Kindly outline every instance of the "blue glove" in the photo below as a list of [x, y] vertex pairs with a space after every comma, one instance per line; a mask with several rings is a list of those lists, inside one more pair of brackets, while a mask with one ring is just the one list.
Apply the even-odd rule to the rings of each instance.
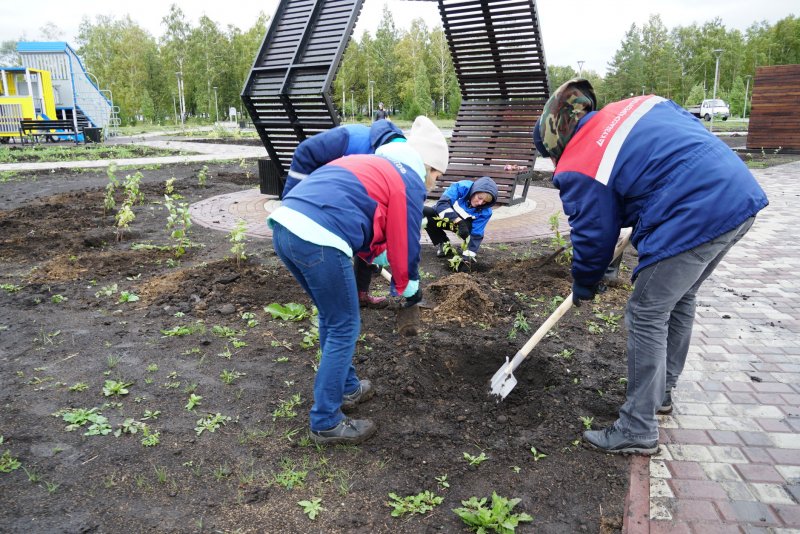
[[585, 286], [573, 281], [572, 291], [573, 297], [573, 305], [579, 308], [582, 300], [590, 301], [593, 300], [598, 290], [598, 285], [590, 286]]
[[409, 298], [413, 296], [418, 292], [419, 288], [419, 280], [409, 280], [408, 284], [406, 288], [402, 293], [402, 297]]
[[372, 265], [377, 265], [381, 267], [388, 268], [389, 264], [386, 252], [385, 250], [384, 252], [377, 256], [372, 260]]

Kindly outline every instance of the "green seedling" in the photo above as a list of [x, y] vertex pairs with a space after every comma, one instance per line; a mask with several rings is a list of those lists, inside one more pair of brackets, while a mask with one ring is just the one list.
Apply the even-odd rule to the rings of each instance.
[[74, 431], [90, 422], [87, 431], [83, 435], [106, 435], [112, 432], [112, 429], [108, 422], [108, 419], [100, 413], [96, 407], [90, 409], [76, 408], [56, 414], [61, 416], [65, 422], [70, 423], [65, 429], [67, 431]]
[[595, 313], [595, 317], [603, 321], [612, 333], [617, 331], [619, 327], [619, 322], [622, 316], [614, 313], [615, 312], [610, 312], [607, 314], [601, 313], [603, 312]]
[[320, 511], [326, 510], [321, 504], [321, 498], [313, 498], [310, 500], [301, 500], [296, 503], [303, 509], [303, 513], [307, 515], [309, 519], [313, 520], [319, 515]]
[[53, 494], [60, 486], [60, 484], [55, 483], [47, 481], [45, 482], [46, 488], [49, 494]]
[[585, 416], [580, 416], [580, 419], [583, 425], [586, 430], [591, 430], [592, 424], [594, 420], [594, 418], [593, 417]]
[[232, 245], [230, 251], [235, 259], [238, 267], [240, 266], [241, 262], [247, 259], [246, 250], [246, 237], [247, 223], [244, 219], [239, 219], [229, 234], [229, 241]]
[[56, 295], [52, 295], [51, 300], [52, 303], [57, 304], [64, 302], [68, 300], [68, 298], [60, 294], [54, 294]]
[[119, 298], [118, 302], [120, 303], [135, 302], [140, 300], [139, 296], [131, 292], [126, 291], [122, 291]]
[[141, 440], [141, 444], [145, 447], [150, 447], [157, 446], [160, 442], [160, 432], [156, 431], [154, 432], [149, 429], [146, 425], [143, 429], [143, 436]]
[[169, 196], [173, 195], [174, 191], [174, 184], [176, 179], [177, 178], [173, 177], [165, 181], [165, 195]]
[[526, 332], [530, 332], [530, 327], [527, 320], [522, 312], [517, 312], [514, 321], [512, 328], [508, 336], [509, 339], [515, 339], [519, 331]]
[[303, 338], [301, 342], [301, 347], [308, 349], [314, 347], [318, 343], [319, 339], [319, 332], [318, 327], [312, 325], [308, 330], [302, 329], [298, 330], [303, 334]]
[[534, 518], [527, 513], [512, 514], [512, 509], [522, 500], [518, 498], [508, 499], [500, 496], [493, 492], [491, 507], [486, 507], [487, 498], [478, 499], [474, 497], [462, 502], [463, 507], [453, 509], [454, 513], [460, 517], [466, 524], [481, 534], [491, 530], [503, 534], [513, 534], [520, 522], [531, 522]]
[[401, 497], [392, 492], [388, 493], [390, 501], [385, 504], [392, 508], [391, 517], [400, 517], [406, 514], [424, 514], [431, 511], [437, 506], [443, 502], [443, 498], [428, 490], [415, 495], [410, 495], [405, 497]]
[[[41, 475], [37, 473], [33, 470], [29, 471], [28, 469], [23, 466], [21, 466], [21, 467], [26, 474], [27, 477], [30, 483], [38, 483], [41, 479]], [[0, 467], [1, 471], [2, 467]]]
[[140, 184], [143, 177], [142, 173], [138, 171], [132, 175], [127, 175], [123, 185], [126, 197], [124, 202], [131, 206], [144, 201], [144, 195], [140, 190]]
[[123, 434], [136, 434], [140, 430], [142, 430], [147, 427], [147, 425], [132, 418], [128, 418], [123, 421], [120, 426], [114, 433], [115, 437], [119, 437]]
[[146, 420], [156, 420], [160, 416], [161, 412], [158, 410], [145, 410], [142, 418]]
[[3, 283], [5, 284], [0, 284], [0, 289], [1, 289], [9, 293], [14, 293], [19, 291], [23, 288], [20, 286], [8, 283]]
[[88, 384], [82, 382], [78, 382], [68, 388], [68, 390], [74, 392], [79, 392], [84, 391], [89, 388]]
[[165, 200], [164, 205], [168, 212], [166, 230], [170, 231], [170, 237], [175, 241], [174, 250], [175, 258], [179, 258], [186, 252], [186, 248], [190, 245], [190, 241], [188, 237], [189, 230], [192, 225], [191, 218], [189, 211], [188, 203], [179, 203], [176, 205], [172, 197], [165, 195]]
[[532, 446], [530, 450], [533, 455], [534, 461], [537, 462], [541, 459], [545, 458], [548, 456], [547, 455], [540, 452], [533, 446]]
[[436, 479], [439, 489], [448, 489], [450, 486], [450, 484], [447, 480], [447, 474], [443, 474], [443, 475], [434, 478]]
[[556, 260], [558, 263], [568, 265], [572, 263], [573, 250], [568, 242], [560, 232], [559, 228], [561, 223], [559, 221], [560, 213], [555, 213], [549, 217], [550, 227], [554, 234], [554, 235], [551, 239], [551, 245], [557, 250], [561, 250], [563, 247], [563, 251]]
[[281, 459], [282, 471], [274, 475], [274, 479], [277, 484], [287, 489], [293, 489], [295, 486], [302, 487], [308, 474], [308, 470], [301, 470], [297, 469], [293, 461], [289, 459]]
[[105, 297], [110, 297], [118, 291], [118, 285], [116, 283], [106, 286], [102, 286], [101, 289], [94, 293], [96, 298]]
[[120, 208], [115, 217], [117, 227], [116, 238], [118, 242], [122, 241], [124, 234], [128, 229], [130, 224], [135, 220], [135, 215], [130, 205], [125, 202]]
[[152, 373], [152, 372], [156, 372], [160, 369], [159, 368], [158, 364], [154, 363], [152, 363], [147, 366], [146, 371]]
[[22, 466], [18, 459], [12, 456], [10, 450], [6, 450], [0, 458], [0, 473], [9, 473], [18, 469]]
[[207, 180], [208, 176], [208, 167], [205, 165], [203, 165], [199, 172], [197, 177], [198, 179], [198, 185], [201, 187], [205, 187], [206, 185]]
[[195, 394], [191, 393], [188, 401], [184, 408], [188, 411], [193, 411], [196, 406], [200, 405], [203, 397]]
[[311, 312], [304, 305], [291, 302], [284, 305], [277, 303], [272, 303], [265, 307], [264, 311], [272, 316], [273, 319], [277, 318], [289, 321], [300, 321], [311, 316]]
[[569, 359], [574, 354], [575, 350], [573, 349], [564, 349], [559, 353], [556, 355], [559, 356], [565, 359]]
[[294, 410], [302, 403], [300, 394], [295, 394], [289, 399], [280, 401], [278, 406], [272, 413], [273, 420], [280, 418], [293, 418], [297, 416], [297, 412]]
[[231, 370], [224, 369], [220, 375], [220, 379], [224, 382], [223, 383], [227, 385], [231, 385], [234, 381], [241, 377], [246, 375], [246, 373], [237, 372], [235, 369]]
[[478, 456], [474, 456], [464, 451], [463, 456], [468, 462], [470, 466], [477, 466], [489, 459], [483, 451]]
[[220, 414], [222, 413], [210, 414], [210, 413], [203, 418], [198, 420], [196, 424], [195, 430], [198, 436], [207, 431], [212, 433], [231, 420], [231, 417]]
[[111, 354], [107, 356], [107, 365], [109, 369], [114, 369], [118, 364], [121, 358], [118, 356]]
[[259, 323], [256, 319], [255, 313], [249, 312], [244, 312], [241, 316], [242, 320], [246, 321], [246, 323], [249, 328], [253, 328], [259, 324]]
[[218, 325], [214, 325], [211, 330], [212, 334], [217, 337], [230, 339], [245, 333], [243, 332], [238, 332], [230, 327]]
[[106, 396], [123, 396], [129, 394], [129, 387], [134, 383], [126, 383], [121, 381], [111, 380], [106, 380], [103, 389], [103, 394]]
[[109, 181], [105, 188], [104, 203], [103, 201], [104, 214], [108, 213], [116, 207], [116, 202], [114, 196], [115, 190], [120, 184], [115, 174], [116, 170], [116, 165], [113, 163], [107, 167], [106, 173]]
[[206, 330], [203, 324], [199, 322], [192, 325], [179, 325], [167, 330], [163, 329], [160, 331], [163, 336], [168, 337], [179, 337], [189, 335], [196, 333], [202, 333]]
[[603, 327], [601, 326], [597, 323], [593, 321], [588, 321], [587, 324], [587, 328], [590, 334], [597, 335], [602, 334], [604, 331]]
[[231, 344], [232, 344], [234, 348], [240, 348], [245, 347], [247, 346], [247, 342], [240, 340], [236, 338], [231, 338]]

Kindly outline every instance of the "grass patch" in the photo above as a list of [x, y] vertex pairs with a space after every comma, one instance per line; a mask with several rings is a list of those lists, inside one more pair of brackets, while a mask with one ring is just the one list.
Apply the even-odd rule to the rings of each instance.
[[190, 152], [179, 150], [168, 150], [136, 145], [75, 145], [71, 144], [63, 146], [53, 146], [39, 145], [19, 147], [9, 147], [0, 149], [0, 163], [53, 162], [76, 161], [88, 161], [112, 159], [122, 159], [182, 155], [190, 154]]

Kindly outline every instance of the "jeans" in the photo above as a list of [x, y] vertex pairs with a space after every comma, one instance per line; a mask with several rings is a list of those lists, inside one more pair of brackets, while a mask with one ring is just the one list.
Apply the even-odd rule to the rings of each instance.
[[676, 385], [685, 363], [691, 338], [696, 306], [696, 294], [702, 284], [711, 274], [731, 247], [745, 235], [754, 222], [753, 216], [736, 228], [690, 250], [660, 261], [641, 270], [626, 308], [625, 323], [628, 330], [627, 351], [628, 378], [626, 400], [620, 410], [615, 426], [629, 438], [649, 441], [658, 438], [658, 425], [656, 414], [666, 391]]
[[315, 245], [300, 238], [279, 224], [275, 224], [273, 230], [273, 246], [276, 253], [313, 301], [318, 310], [319, 328], [319, 338], [322, 355], [314, 385], [314, 402], [310, 414], [310, 426], [312, 431], [328, 430], [341, 422], [344, 417], [341, 408], [344, 393], [355, 392], [361, 384], [351, 363], [360, 329], [359, 307], [352, 261], [346, 254], [335, 248]]

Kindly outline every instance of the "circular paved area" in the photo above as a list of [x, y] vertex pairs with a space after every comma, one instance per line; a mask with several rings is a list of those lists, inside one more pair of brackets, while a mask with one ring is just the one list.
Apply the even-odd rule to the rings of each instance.
[[[557, 189], [530, 187], [527, 198], [524, 202], [508, 207], [504, 206], [494, 209], [494, 214], [487, 226], [484, 243], [516, 242], [549, 237], [554, 235], [548, 219], [555, 213], [559, 214], [561, 232], [566, 234], [569, 230], [566, 218], [563, 214]], [[271, 238], [271, 232], [266, 223], [267, 216], [281, 204], [274, 196], [262, 195], [257, 188], [234, 193], [216, 196], [190, 205], [190, 212], [193, 222], [202, 226], [230, 233], [239, 219], [246, 221], [247, 227], [246, 234], [251, 237], [260, 238]], [[423, 231], [422, 242], [428, 242], [427, 236]]]

